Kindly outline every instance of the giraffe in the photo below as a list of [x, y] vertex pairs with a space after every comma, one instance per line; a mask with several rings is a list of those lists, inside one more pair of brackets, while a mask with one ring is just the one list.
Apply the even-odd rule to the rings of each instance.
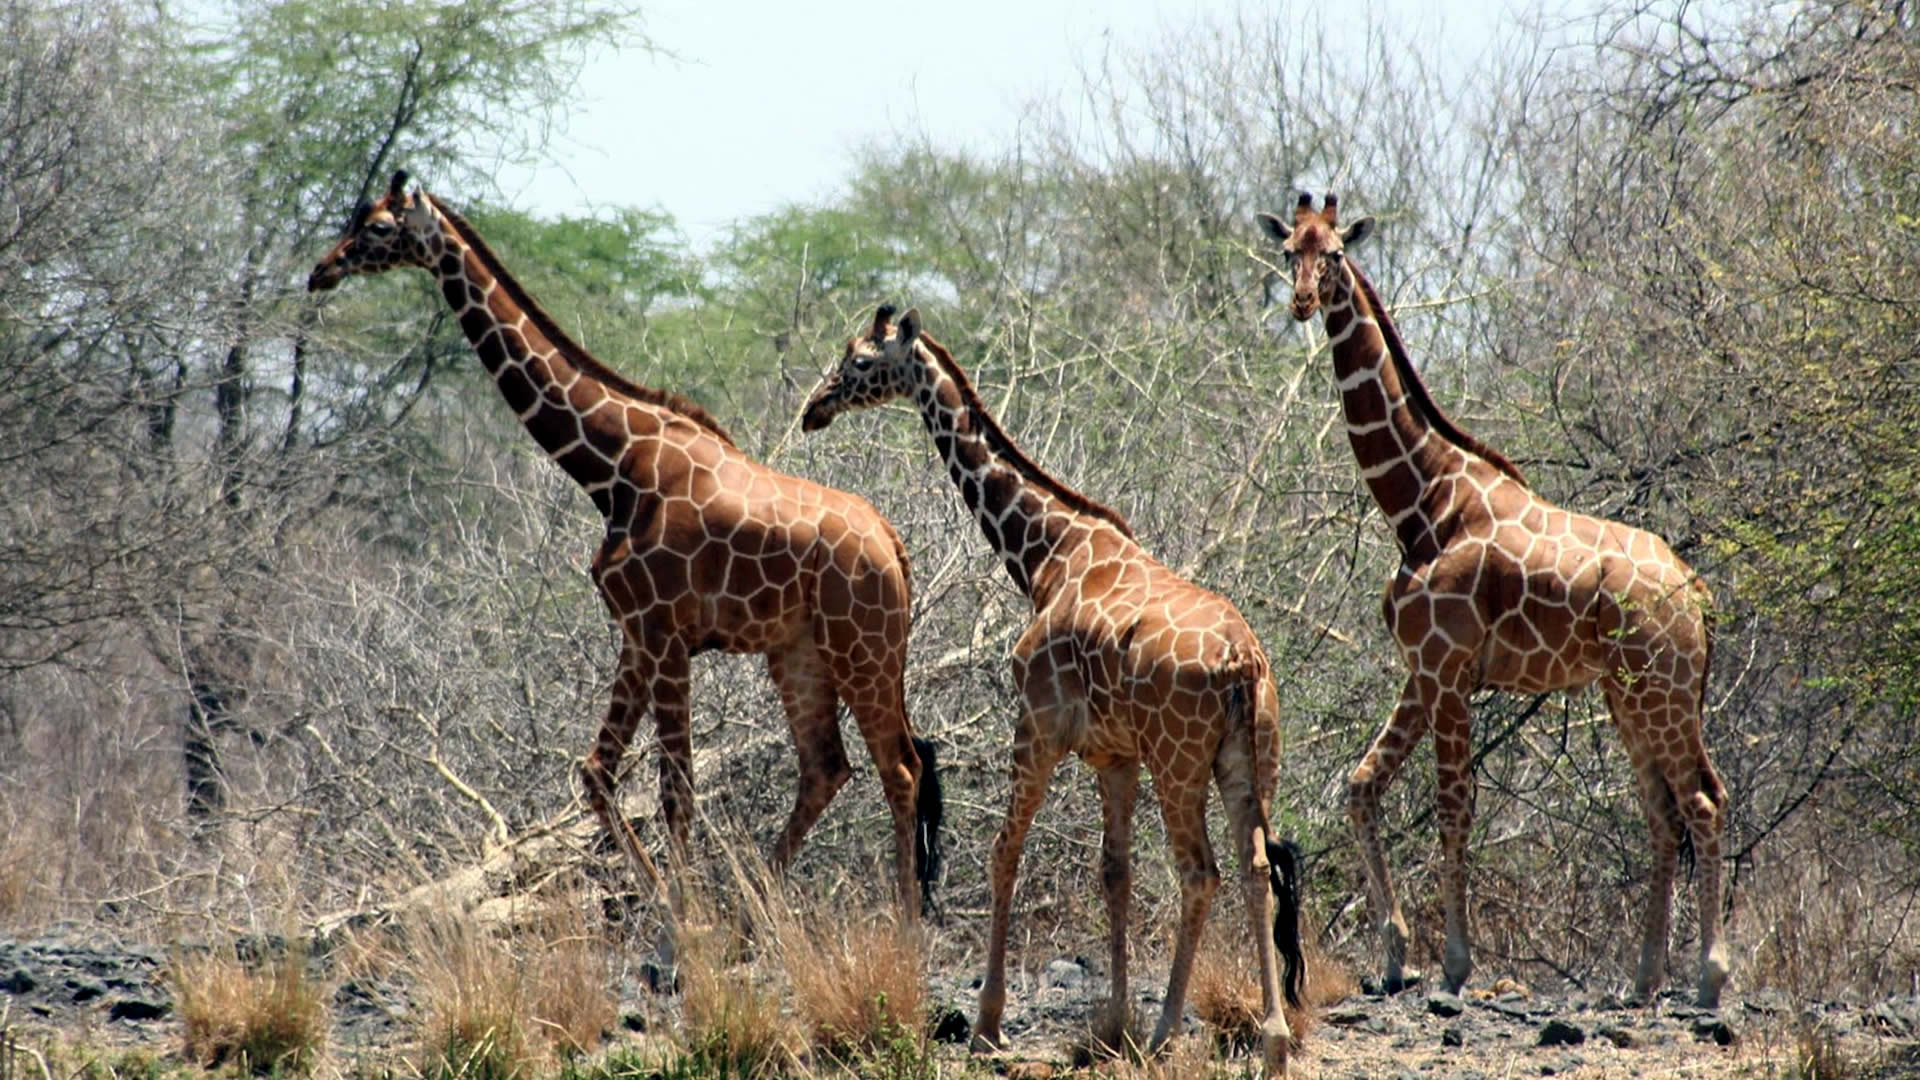
[[1698, 1005], [1715, 1008], [1730, 968], [1718, 931], [1721, 884], [1721, 841], [1727, 793], [1708, 756], [1701, 729], [1711, 645], [1710, 590], [1659, 536], [1616, 522], [1567, 511], [1537, 495], [1507, 458], [1455, 426], [1429, 397], [1379, 296], [1345, 251], [1371, 233], [1371, 217], [1338, 227], [1338, 198], [1328, 193], [1318, 213], [1303, 192], [1290, 224], [1263, 212], [1258, 219], [1282, 251], [1293, 279], [1291, 315], [1301, 322], [1322, 311], [1349, 437], [1362, 477], [1394, 533], [1403, 557], [1386, 590], [1383, 615], [1410, 674], [1397, 705], [1348, 781], [1348, 807], [1385, 953], [1384, 982], [1391, 992], [1405, 985], [1406, 924], [1387, 868], [1378, 828], [1381, 796], [1415, 745], [1431, 728], [1435, 744], [1445, 926], [1443, 970], [1447, 987], [1457, 993], [1471, 971], [1466, 905], [1466, 848], [1474, 795], [1469, 739], [1469, 695], [1482, 686], [1535, 694], [1599, 683], [1634, 769], [1653, 845], [1653, 875], [1635, 984], [1635, 996], [1647, 1001], [1665, 979], [1672, 889], [1684, 830], [1700, 865]]
[[1036, 616], [1013, 648], [1012, 671], [1023, 705], [1013, 739], [1011, 803], [992, 850], [990, 943], [973, 1049], [1000, 1049], [1011, 904], [1023, 841], [1056, 767], [1071, 750], [1097, 771], [1103, 810], [1102, 876], [1109, 927], [1112, 1032], [1124, 1033], [1128, 1002], [1126, 935], [1130, 897], [1132, 819], [1141, 764], [1151, 770], [1181, 886], [1181, 914], [1162, 1012], [1148, 1049], [1161, 1049], [1180, 1020], [1194, 953], [1220, 879], [1205, 824], [1209, 778], [1218, 785], [1227, 809], [1260, 966], [1265, 1064], [1274, 1075], [1284, 1074], [1290, 1033], [1283, 1013], [1276, 950], [1285, 958], [1285, 995], [1297, 1008], [1300, 973], [1296, 853], [1273, 840], [1266, 812], [1279, 776], [1278, 702], [1264, 651], [1230, 602], [1180, 578], [1143, 551], [1120, 514], [1067, 487], [1034, 464], [999, 426], [950, 352], [922, 331], [917, 310], [893, 320], [895, 307], [880, 306], [866, 335], [852, 340], [805, 405], [801, 427], [810, 432], [825, 428], [839, 413], [912, 397], [964, 501], [1013, 580], [1031, 601]]
[[[642, 716], [651, 710], [660, 747], [660, 800], [675, 860], [685, 862], [693, 803], [689, 687], [690, 659], [704, 650], [765, 654], [800, 764], [795, 803], [769, 854], [773, 868], [783, 870], [851, 772], [839, 729], [838, 704], [845, 701], [874, 760], [893, 819], [897, 897], [910, 924], [937, 854], [938, 788], [930, 773], [931, 748], [913, 733], [905, 707], [903, 672], [908, 641], [910, 575], [904, 547], [888, 520], [857, 496], [774, 471], [748, 457], [710, 415], [686, 398], [633, 383], [594, 358], [541, 309], [466, 220], [398, 171], [381, 199], [358, 206], [341, 241], [312, 270], [309, 291], [330, 290], [347, 277], [414, 265], [431, 273], [498, 390], [541, 448], [584, 489], [607, 523], [590, 575], [623, 640], [610, 705], [580, 772], [589, 802], [604, 830], [637, 871], [661, 879], [627, 821], [617, 814], [616, 771]], [[673, 952], [671, 917], [660, 948], [669, 963]], [[670, 910], [678, 906], [678, 889], [669, 888]]]

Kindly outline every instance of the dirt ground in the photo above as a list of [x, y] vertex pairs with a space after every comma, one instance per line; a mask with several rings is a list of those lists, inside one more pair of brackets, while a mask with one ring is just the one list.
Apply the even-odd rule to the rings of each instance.
[[[1603, 1080], [1618, 1078], [1843, 1077], [1871, 1080], [1920, 1077], [1920, 998], [1903, 998], [1871, 1003], [1794, 1003], [1771, 991], [1731, 995], [1728, 1007], [1715, 1013], [1694, 1009], [1677, 990], [1642, 1008], [1603, 999], [1544, 995], [1506, 982], [1456, 995], [1415, 989], [1393, 997], [1361, 992], [1321, 1005], [1294, 1058], [1296, 1075], [1314, 1080], [1362, 1080], [1443, 1077], [1470, 1080], [1532, 1076]], [[168, 1053], [180, 1047], [180, 1033], [164, 971], [172, 946], [115, 942], [76, 935], [0, 942], [0, 1025], [22, 1040], [51, 1035], [94, 1046]], [[964, 1049], [978, 973], [954, 965], [930, 978], [935, 1019], [940, 1022], [942, 1076], [989, 1071], [1036, 1078], [1072, 1071], [1075, 1044], [1105, 987], [1103, 979], [1079, 958], [1063, 957], [1043, 963], [1030, 962], [1013, 971], [1005, 1030], [1012, 1044], [1008, 1053], [984, 1060], [968, 1056]], [[339, 981], [330, 1001], [334, 1027], [330, 1056], [340, 1064], [400, 1050], [411, 1036], [415, 1007], [405, 986], [374, 980]], [[1166, 1072], [1241, 1075], [1249, 1064], [1244, 1058], [1211, 1065], [1210, 1029], [1192, 1018]], [[629, 1020], [609, 1040], [615, 1046], [671, 1013], [671, 1005], [651, 996], [635, 979], [621, 978], [622, 1009]], [[1163, 967], [1143, 969], [1134, 1012], [1147, 1023], [1157, 1014]]]

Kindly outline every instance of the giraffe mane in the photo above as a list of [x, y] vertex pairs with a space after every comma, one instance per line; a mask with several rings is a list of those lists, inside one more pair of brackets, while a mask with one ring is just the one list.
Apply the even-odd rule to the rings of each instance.
[[1075, 511], [1097, 517], [1111, 524], [1130, 540], [1135, 538], [1129, 523], [1119, 512], [1067, 486], [1034, 463], [1000, 426], [988, 410], [968, 377], [947, 349], [922, 330], [917, 339], [926, 346], [937, 364], [954, 381], [973, 422], [995, 454], [1011, 466], [1026, 479], [1048, 490]]
[[730, 435], [706, 409], [679, 393], [644, 386], [624, 376], [596, 358], [570, 337], [507, 270], [499, 258], [469, 222], [436, 196], [423, 191], [430, 204], [443, 215], [513, 301], [525, 311], [536, 327], [584, 374], [623, 396], [670, 410], [701, 426], [731, 447], [737, 446]]
[[1395, 325], [1370, 281], [1349, 256], [1346, 263], [1363, 298], [1372, 311], [1375, 322], [1382, 335], [1395, 370], [1419, 413], [1445, 438], [1460, 448], [1477, 455], [1523, 486], [1530, 486], [1521, 472], [1506, 456], [1455, 424], [1432, 398], [1422, 379], [1412, 363]]

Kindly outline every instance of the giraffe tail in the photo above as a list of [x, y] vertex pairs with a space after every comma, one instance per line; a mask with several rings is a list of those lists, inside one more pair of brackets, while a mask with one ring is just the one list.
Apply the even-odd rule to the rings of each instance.
[[921, 767], [916, 799], [915, 848], [915, 874], [920, 886], [923, 915], [933, 915], [938, 910], [933, 898], [934, 888], [938, 881], [944, 857], [943, 845], [940, 831], [944, 815], [944, 799], [936, 768], [936, 754], [931, 741], [914, 735], [911, 740]]
[[[1276, 842], [1264, 808], [1259, 808], [1255, 842], [1263, 842], [1269, 866], [1269, 886], [1275, 900], [1273, 939], [1283, 965], [1282, 982], [1286, 1001], [1296, 1008], [1302, 1007], [1301, 989], [1306, 971], [1299, 930], [1301, 850], [1292, 841]], [[1257, 771], [1262, 771], [1260, 759], [1261, 741], [1258, 737], [1255, 718], [1257, 695], [1266, 676], [1262, 672], [1254, 682], [1234, 686], [1229, 693], [1229, 708], [1243, 727], [1249, 740], [1249, 761]]]
[[1299, 913], [1300, 893], [1299, 874], [1300, 850], [1293, 841], [1279, 842], [1267, 839], [1266, 851], [1269, 862], [1270, 887], [1276, 899], [1276, 907], [1273, 930], [1275, 944], [1283, 962], [1283, 983], [1286, 1000], [1297, 1009], [1302, 1005], [1300, 991], [1304, 976], [1304, 959], [1299, 932]]

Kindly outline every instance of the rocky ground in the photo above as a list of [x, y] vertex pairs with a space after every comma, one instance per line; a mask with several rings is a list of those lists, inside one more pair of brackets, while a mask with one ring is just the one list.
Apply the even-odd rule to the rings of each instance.
[[[1815, 1031], [1862, 1080], [1920, 1079], [1920, 998], [1798, 1005], [1768, 990], [1737, 997], [1718, 1013], [1698, 1010], [1674, 993], [1643, 1009], [1612, 1000], [1541, 995], [1508, 982], [1461, 996], [1417, 989], [1392, 997], [1362, 992], [1322, 1008], [1296, 1059], [1303, 1074], [1320, 1080], [1548, 1076], [1580, 1078], [1649, 1077], [1793, 1077], [1804, 1031]], [[170, 947], [122, 944], [79, 933], [0, 942], [0, 1028], [30, 1041], [38, 1033], [55, 1033], [90, 1045], [169, 1052], [180, 1046], [179, 1023], [165, 972]], [[997, 1063], [998, 1070], [1025, 1076], [1050, 1075], [1071, 1065], [1072, 1045], [1104, 987], [1083, 962], [1064, 957], [1014, 978], [1005, 1029], [1014, 1049]], [[335, 1057], [350, 1059], [397, 1048], [409, 1039], [415, 1009], [404, 987], [377, 981], [344, 980], [332, 997]], [[976, 987], [972, 974], [936, 975], [932, 985], [938, 1036], [961, 1055]], [[659, 1011], [634, 980], [623, 987], [632, 1029]], [[1149, 1019], [1157, 1013], [1157, 984], [1150, 982], [1135, 1001], [1136, 1013]]]

